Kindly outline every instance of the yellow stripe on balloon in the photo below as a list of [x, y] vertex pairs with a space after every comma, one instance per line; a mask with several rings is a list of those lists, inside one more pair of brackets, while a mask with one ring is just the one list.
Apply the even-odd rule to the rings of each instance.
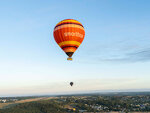
[[62, 21], [57, 24], [56, 25], [56, 26], [65, 22], [72, 22], [77, 23], [83, 25], [81, 23], [75, 20], [69, 19], [68, 20], [64, 20]]
[[70, 27], [79, 28], [83, 30], [85, 29], [82, 27], [82, 26], [74, 24], [68, 24], [64, 25], [61, 25], [55, 28], [54, 31], [61, 29]]
[[75, 41], [64, 41], [58, 44], [60, 47], [64, 45], [71, 44], [78, 45], [78, 46], [82, 43]]

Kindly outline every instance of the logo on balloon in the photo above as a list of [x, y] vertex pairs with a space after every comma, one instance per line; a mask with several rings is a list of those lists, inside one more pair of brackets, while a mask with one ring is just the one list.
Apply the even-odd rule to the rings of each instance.
[[78, 32], [65, 32], [64, 35], [65, 37], [70, 36], [74, 36], [78, 37], [83, 38], [83, 35]]

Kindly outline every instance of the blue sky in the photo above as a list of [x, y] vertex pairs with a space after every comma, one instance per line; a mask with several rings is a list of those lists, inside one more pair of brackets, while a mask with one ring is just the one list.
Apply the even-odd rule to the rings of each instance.
[[[56, 0], [58, 1], [47, 0], [43, 1], [39, 0], [28, 0], [24, 1], [16, 0], [12, 1], [8, 0], [0, 2], [0, 77], [0, 96], [25, 95], [51, 94], [64, 93], [79, 92], [99, 90], [101, 91], [110, 90], [126, 90], [130, 89], [149, 90], [150, 88], [150, 14], [150, 0], [81, 0], [72, 1], [74, 0]], [[73, 56], [73, 61], [69, 62], [66, 60], [67, 56], [59, 47], [54, 40], [53, 35], [53, 28], [60, 20], [72, 18], [81, 22], [85, 29], [85, 38], [82, 44]], [[70, 81], [72, 81], [76, 84], [72, 87], [68, 86]]]

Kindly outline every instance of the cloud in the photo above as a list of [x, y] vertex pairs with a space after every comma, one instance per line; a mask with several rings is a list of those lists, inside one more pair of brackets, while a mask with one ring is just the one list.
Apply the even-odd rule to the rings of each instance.
[[[93, 60], [90, 60], [88, 58], [88, 61], [83, 61], [83, 63], [92, 63], [107, 62], [113, 62], [118, 63], [116, 62], [121, 63], [123, 62], [124, 63], [142, 62], [149, 62], [150, 60], [150, 48], [148, 48], [139, 50], [134, 51], [136, 50], [132, 51], [122, 51], [121, 53], [119, 50], [117, 54], [117, 51], [110, 51], [112, 52], [107, 51], [104, 56], [100, 55], [96, 54], [98, 55], [89, 56], [91, 57], [95, 57], [91, 59]], [[91, 61], [93, 62], [90, 62]]]
[[125, 54], [124, 57], [114, 57], [110, 58], [112, 57], [104, 59], [99, 58], [100, 61], [104, 61], [115, 62], [143, 62], [150, 61], [150, 49], [145, 49], [147, 50], [143, 50], [135, 52]]
[[129, 54], [130, 59], [133, 61], [150, 61], [150, 48], [145, 50], [144, 50], [133, 53]]
[[135, 52], [129, 53], [126, 54], [124, 58], [115, 58], [113, 59], [114, 58], [110, 59], [106, 59], [104, 60], [117, 61], [131, 62], [145, 62], [150, 61], [150, 48], [148, 49], [147, 49]]
[[87, 59], [82, 59], [84, 60], [88, 60], [87, 61], [87, 63], [91, 63], [90, 61], [92, 61], [92, 63], [108, 62], [126, 62], [124, 63], [133, 62], [146, 62], [150, 61], [150, 39], [148, 34], [148, 36], [141, 34], [143, 36], [122, 36], [121, 34], [119, 38], [118, 34], [115, 38], [114, 36], [110, 38], [101, 39], [101, 41], [95, 40], [94, 40], [91, 45], [87, 46], [84, 53], [85, 53], [85, 57], [89, 56], [88, 57]]

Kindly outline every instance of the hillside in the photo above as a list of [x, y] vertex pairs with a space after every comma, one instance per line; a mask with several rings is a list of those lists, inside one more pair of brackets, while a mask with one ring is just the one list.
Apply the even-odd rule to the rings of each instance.
[[57, 103], [55, 103], [52, 101], [39, 101], [35, 102], [37, 101], [33, 102], [23, 103], [16, 105], [15, 105], [11, 107], [5, 109], [1, 109], [0, 112], [1, 113], [60, 113], [61, 110], [61, 113], [66, 113], [66, 112], [62, 107], [61, 109], [61, 105]]

